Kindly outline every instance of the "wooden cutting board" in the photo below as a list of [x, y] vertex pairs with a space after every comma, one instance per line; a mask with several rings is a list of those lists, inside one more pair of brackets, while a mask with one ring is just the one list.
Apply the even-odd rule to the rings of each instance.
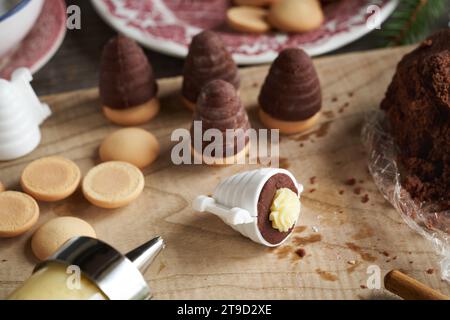
[[[170, 161], [171, 133], [175, 128], [189, 128], [191, 115], [179, 102], [180, 78], [163, 79], [159, 81], [162, 111], [156, 119], [144, 127], [156, 135], [162, 146], [162, 153], [158, 161], [145, 170], [146, 186], [143, 196], [127, 207], [117, 210], [104, 210], [91, 206], [78, 192], [66, 201], [49, 204], [40, 203], [42, 213], [37, 226], [56, 216], [77, 216], [90, 222], [96, 229], [98, 236], [124, 252], [157, 235], [163, 236], [168, 246], [145, 275], [157, 299], [366, 299], [394, 297], [385, 291], [366, 288], [368, 266], [379, 266], [382, 276], [391, 269], [398, 268], [445, 294], [450, 294], [449, 284], [440, 279], [438, 264], [439, 260], [430, 244], [410, 229], [377, 190], [368, 173], [365, 153], [360, 141], [360, 133], [366, 112], [377, 109], [391, 78], [397, 63], [410, 48], [399, 48], [315, 59], [315, 63], [323, 86], [324, 108], [320, 123], [307, 133], [280, 138], [281, 167], [288, 168], [305, 185], [302, 216], [295, 233], [288, 243], [277, 249], [268, 249], [241, 236], [212, 215], [191, 210], [191, 202], [198, 194], [210, 194], [220, 179], [249, 168], [237, 165], [223, 168], [202, 166], [174, 165]], [[106, 121], [99, 111], [98, 92], [92, 89], [43, 97], [55, 113], [42, 127], [43, 139], [39, 148], [26, 158], [0, 164], [0, 179], [10, 189], [18, 189], [19, 176], [27, 163], [40, 157], [59, 154], [76, 161], [84, 173], [98, 162], [97, 149], [103, 138], [117, 128]], [[0, 241], [0, 298], [4, 297], [29, 276], [36, 261], [29, 248], [32, 231], [18, 238]], [[261, 127], [256, 115], [256, 101], [260, 86], [267, 73], [268, 66], [242, 69], [242, 100], [247, 108], [254, 127]], [[307, 255], [302, 258], [295, 253], [299, 249], [304, 249]], [[349, 185], [348, 179], [355, 179], [355, 185]]]

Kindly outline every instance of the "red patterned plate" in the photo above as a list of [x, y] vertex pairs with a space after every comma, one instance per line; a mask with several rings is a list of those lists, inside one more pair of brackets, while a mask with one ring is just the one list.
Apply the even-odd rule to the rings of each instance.
[[187, 53], [187, 48], [192, 36], [204, 29], [213, 29], [220, 32], [227, 45], [232, 52], [235, 59], [239, 64], [253, 64], [271, 62], [283, 48], [295, 46], [304, 48], [311, 56], [322, 54], [339, 48], [361, 37], [371, 31], [366, 22], [373, 12], [367, 9], [374, 4], [378, 5], [377, 20], [381, 23], [390, 15], [398, 4], [398, 0], [341, 0], [325, 6], [326, 21], [320, 29], [312, 32], [301, 34], [272, 33], [260, 35], [237, 33], [228, 29], [224, 23], [226, 11], [230, 4], [230, 0], [91, 0], [98, 13], [116, 30], [136, 40], [148, 48], [167, 54], [179, 57], [185, 57]]
[[44, 66], [53, 56], [62, 43], [65, 36], [66, 28], [66, 5], [64, 0], [47, 0], [44, 4], [42, 11], [37, 21], [27, 36], [16, 48], [6, 55], [0, 58], [0, 78], [4, 78], [8, 79], [13, 71], [20, 67], [27, 67], [34, 73]]

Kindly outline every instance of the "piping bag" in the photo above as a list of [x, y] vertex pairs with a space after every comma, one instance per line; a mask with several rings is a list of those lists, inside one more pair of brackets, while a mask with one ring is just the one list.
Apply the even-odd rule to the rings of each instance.
[[159, 236], [124, 255], [106, 243], [90, 237], [77, 237], [68, 241], [50, 258], [36, 266], [31, 277], [7, 298], [11, 300], [146, 300], [151, 299], [150, 289], [143, 275], [159, 253], [165, 246], [164, 240]]

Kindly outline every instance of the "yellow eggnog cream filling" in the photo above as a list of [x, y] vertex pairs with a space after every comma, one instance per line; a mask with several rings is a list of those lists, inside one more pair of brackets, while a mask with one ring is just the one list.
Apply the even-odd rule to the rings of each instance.
[[299, 198], [296, 193], [286, 187], [281, 189], [277, 190], [271, 208], [271, 212], [269, 216], [270, 221], [272, 221], [272, 227], [282, 232], [286, 232], [295, 225], [300, 213], [300, 202]]

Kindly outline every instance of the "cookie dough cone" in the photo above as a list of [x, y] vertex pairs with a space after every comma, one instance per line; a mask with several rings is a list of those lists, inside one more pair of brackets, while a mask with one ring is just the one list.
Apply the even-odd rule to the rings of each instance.
[[[233, 85], [222, 80], [214, 80], [204, 86], [201, 91], [194, 114], [191, 130], [191, 144], [194, 157], [201, 159], [203, 163], [214, 165], [223, 165], [234, 164], [246, 157], [249, 145], [249, 138], [247, 134], [250, 125], [247, 114]], [[210, 129], [216, 129], [222, 136], [221, 141], [203, 141], [204, 133]], [[232, 130], [233, 136], [228, 135], [227, 140], [227, 130]]]
[[272, 65], [259, 96], [259, 102], [260, 108], [259, 113], [262, 123], [267, 127], [271, 129], [279, 129], [282, 134], [291, 134], [301, 132], [306, 130], [313, 126], [317, 121], [322, 104], [322, 99], [320, 83], [318, 76], [311, 59], [303, 50], [295, 48], [290, 48], [282, 51]]
[[224, 222], [243, 235], [258, 243], [270, 247], [280, 246], [291, 234], [299, 218], [301, 209], [300, 196], [304, 188], [289, 171], [283, 169], [265, 168], [241, 173], [225, 179], [216, 187], [212, 197], [202, 196], [197, 197], [193, 204], [193, 208], [200, 212], [209, 212], [221, 218]]
[[108, 42], [104, 48], [101, 61], [99, 83], [102, 106], [105, 116], [115, 124], [128, 126], [139, 125], [147, 122], [158, 114], [160, 106], [156, 97], [157, 91], [157, 85], [154, 76], [153, 70], [145, 54], [140, 46], [132, 40], [123, 36], [119, 35]]
[[237, 89], [239, 88], [240, 80], [238, 69], [231, 55], [226, 48], [220, 37], [215, 33], [211, 31], [205, 31], [193, 37], [189, 48], [189, 52], [185, 62], [183, 74], [182, 99], [186, 107], [193, 111], [201, 90], [204, 85], [213, 80], [219, 79], [224, 80], [230, 83]]

